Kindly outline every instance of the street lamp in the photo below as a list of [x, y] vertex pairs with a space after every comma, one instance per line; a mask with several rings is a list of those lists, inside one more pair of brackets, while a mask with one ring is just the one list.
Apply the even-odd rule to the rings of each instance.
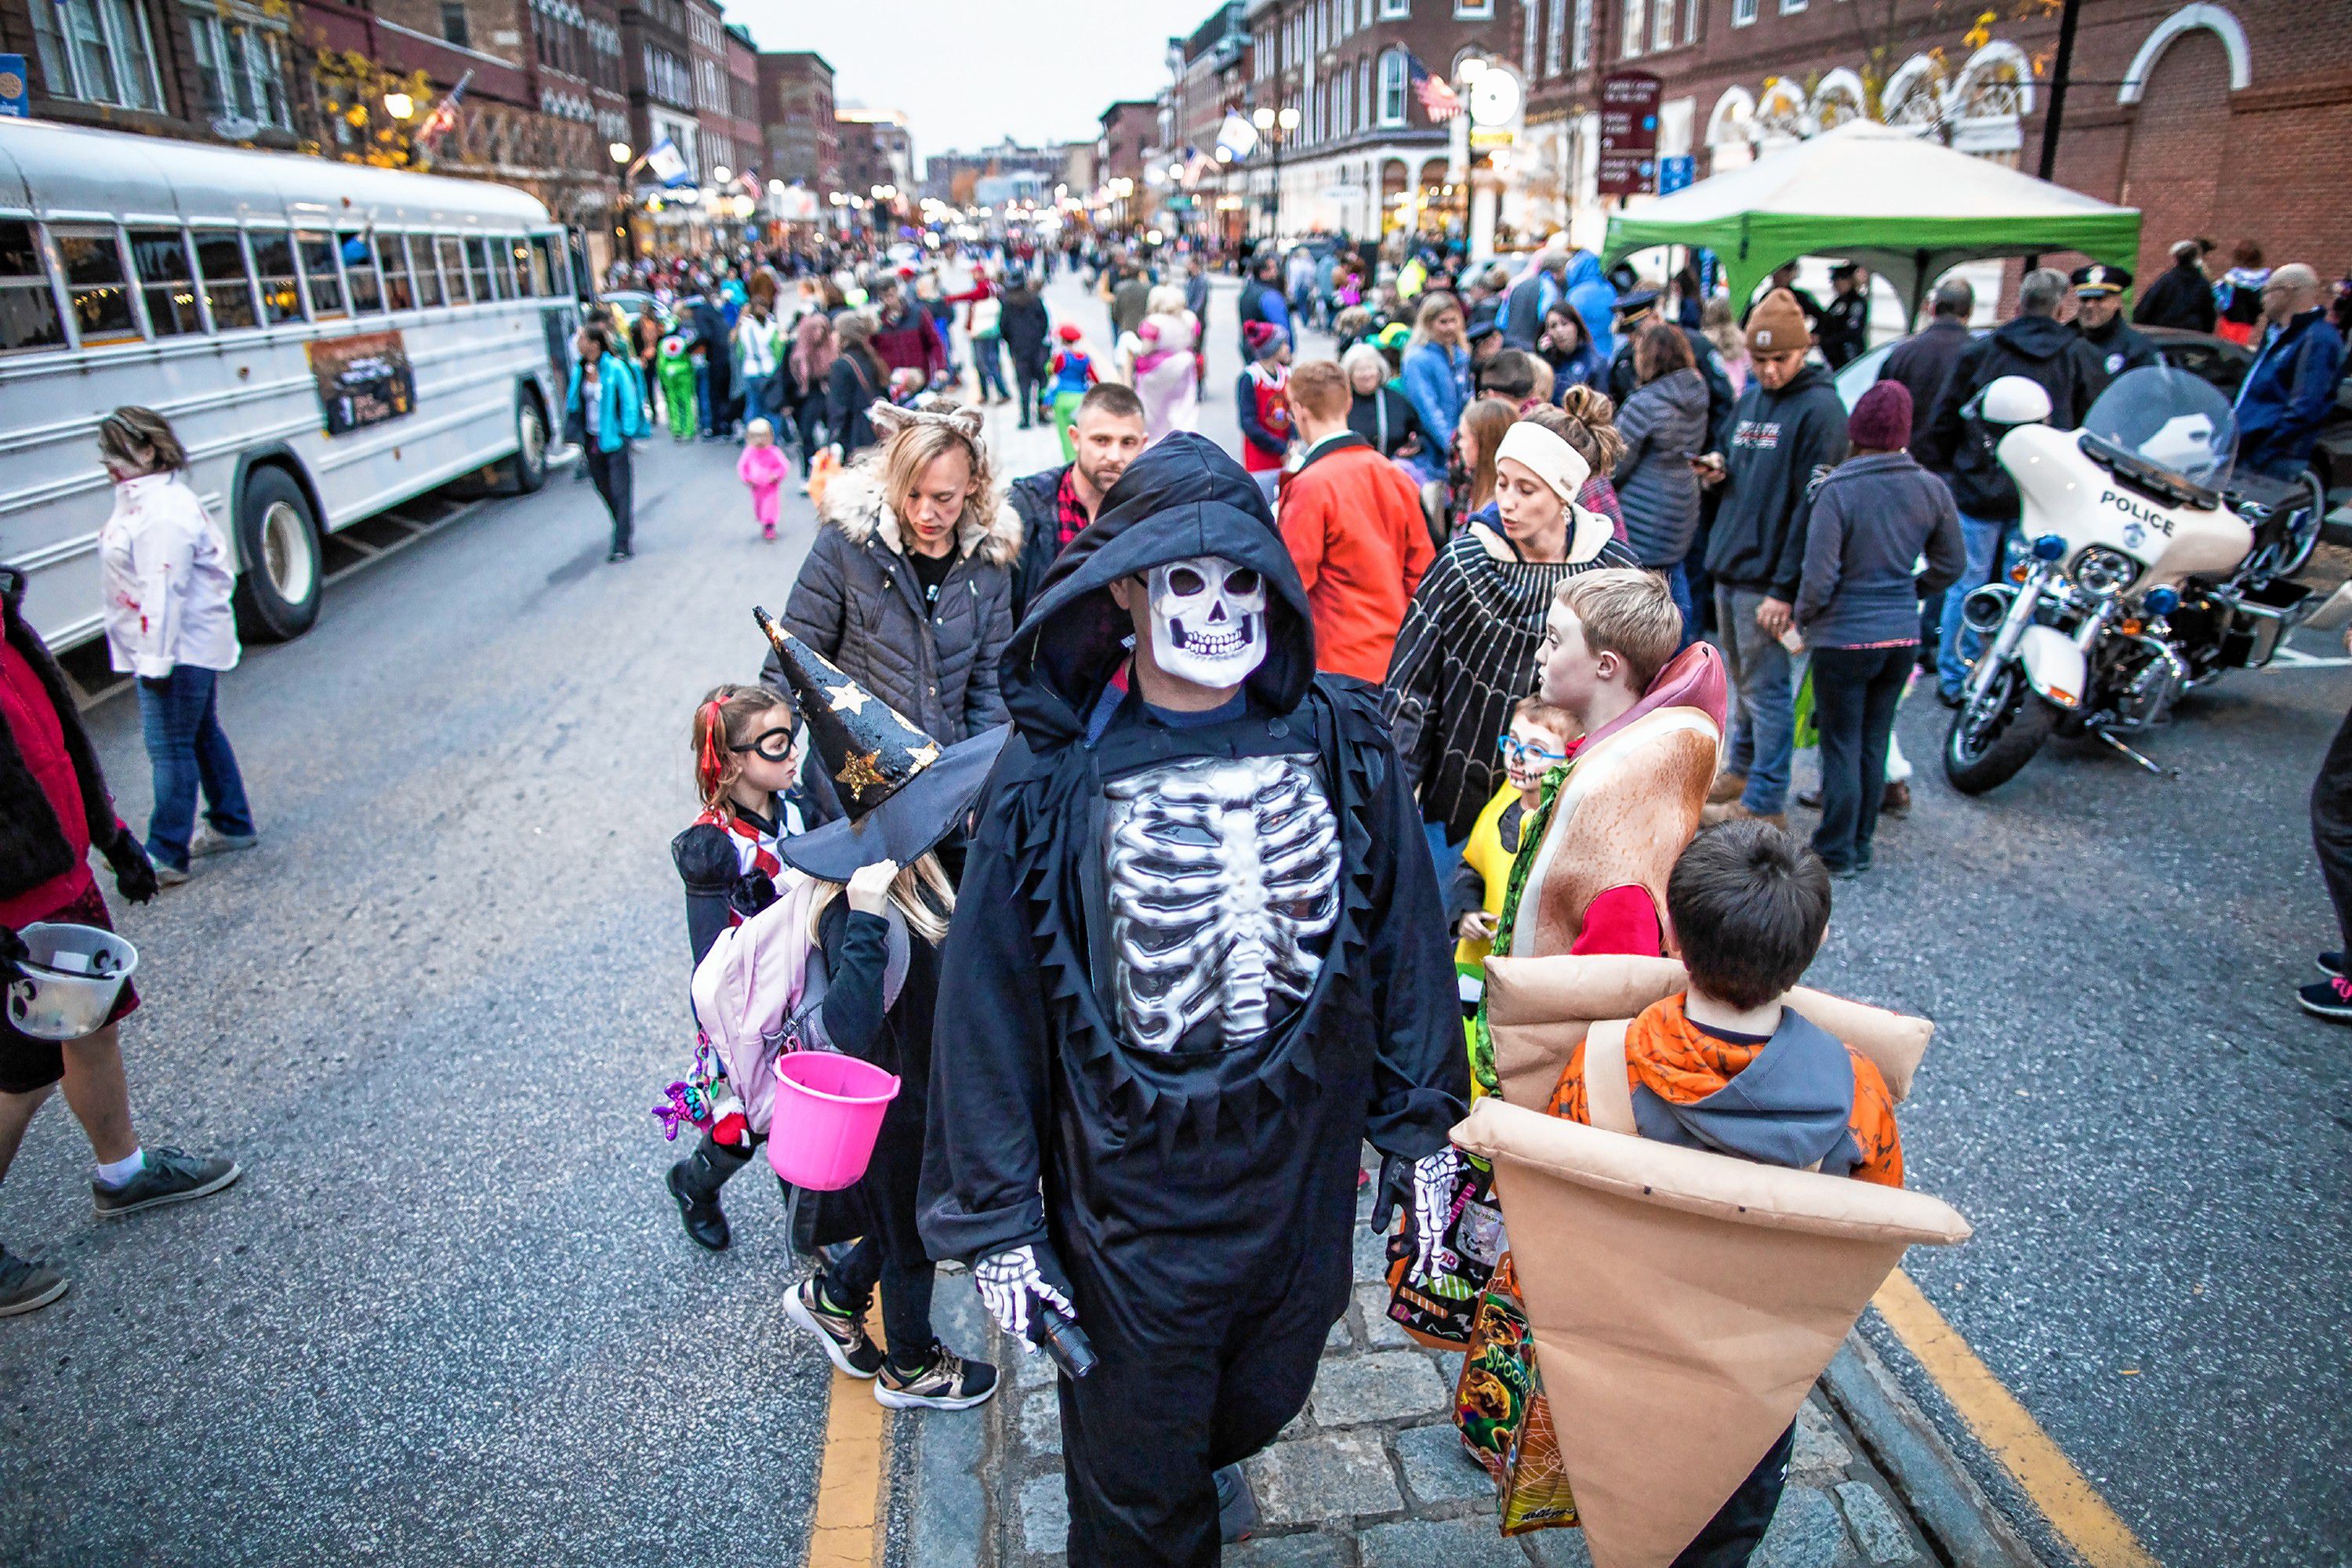
[[625, 165], [630, 162], [633, 156], [633, 150], [628, 142], [621, 141], [614, 141], [608, 144], [608, 153], [614, 163]]
[[714, 166], [711, 172], [714, 184], [722, 186], [730, 183], [732, 178], [732, 172], [728, 165], [721, 164]]
[[405, 121], [414, 114], [415, 103], [411, 94], [395, 89], [385, 93], [383, 100], [385, 110], [395, 121]]
[[1295, 132], [1301, 123], [1301, 114], [1296, 107], [1286, 106], [1278, 110], [1267, 106], [1260, 106], [1252, 111], [1251, 121], [1270, 146], [1272, 153], [1272, 190], [1269, 206], [1269, 237], [1278, 242], [1281, 181], [1282, 150], [1289, 133]]

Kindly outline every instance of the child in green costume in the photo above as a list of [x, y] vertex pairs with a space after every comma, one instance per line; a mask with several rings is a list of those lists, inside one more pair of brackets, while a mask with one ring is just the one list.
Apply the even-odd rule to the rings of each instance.
[[694, 440], [698, 428], [694, 366], [688, 353], [688, 346], [683, 336], [674, 333], [662, 338], [657, 349], [656, 368], [666, 408], [668, 426], [676, 441]]

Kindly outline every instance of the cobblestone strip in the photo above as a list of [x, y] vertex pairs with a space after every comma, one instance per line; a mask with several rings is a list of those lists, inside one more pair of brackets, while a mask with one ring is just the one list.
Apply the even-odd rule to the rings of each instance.
[[[1358, 1227], [1353, 1301], [1332, 1332], [1307, 1409], [1245, 1467], [1264, 1520], [1259, 1535], [1223, 1552], [1230, 1568], [1591, 1568], [1581, 1531], [1564, 1528], [1507, 1540], [1496, 1531], [1494, 1489], [1483, 1471], [1465, 1455], [1451, 1422], [1451, 1397], [1461, 1356], [1418, 1348], [1387, 1316], [1382, 1244]], [[1801, 1411], [1788, 1487], [1771, 1530], [1752, 1561], [1756, 1568], [1931, 1568], [1937, 1560], [1897, 1495], [1817, 1390]], [[1053, 1364], [1044, 1356], [1022, 1356], [998, 1341], [996, 1353], [1011, 1384], [992, 1408], [980, 1480], [989, 1498], [982, 1561], [989, 1568], [1059, 1568], [1067, 1527]], [[933, 1499], [919, 1500], [917, 1538]]]

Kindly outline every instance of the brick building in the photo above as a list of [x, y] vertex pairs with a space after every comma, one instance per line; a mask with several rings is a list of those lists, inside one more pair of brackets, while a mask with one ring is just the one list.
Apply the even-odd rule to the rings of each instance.
[[811, 52], [768, 52], [759, 55], [759, 115], [766, 149], [765, 172], [772, 177], [803, 184], [820, 195], [844, 188], [840, 128], [835, 118], [833, 67], [820, 55]]
[[[641, 153], [666, 142], [674, 146], [691, 173], [699, 174], [704, 164], [692, 70], [687, 0], [622, 0], [620, 11], [626, 88], [633, 135], [628, 139]], [[646, 184], [648, 176], [640, 171], [639, 186]]]
[[298, 89], [302, 55], [289, 16], [231, 3], [198, 13], [171, 0], [0, 0], [0, 49], [25, 55], [31, 112], [45, 119], [189, 139], [252, 141], [257, 145], [290, 149], [298, 141], [298, 115], [307, 105]]
[[[1125, 227], [1136, 222], [1147, 210], [1147, 153], [1158, 147], [1161, 135], [1160, 106], [1157, 99], [1114, 101], [1098, 115], [1100, 130], [1097, 144], [1097, 186], [1093, 197], [1105, 223], [1115, 227]], [[1129, 192], [1124, 197], [1113, 194], [1120, 188]], [[1117, 183], [1123, 180], [1130, 183], [1122, 188]]]
[[1174, 222], [1189, 232], [1238, 237], [1242, 205], [1242, 174], [1214, 159], [1220, 128], [1230, 112], [1245, 111], [1253, 37], [1247, 26], [1248, 0], [1229, 0], [1217, 5], [1188, 37], [1171, 39], [1171, 89], [1170, 145], [1186, 174], [1171, 181], [1166, 205]]
[[835, 121], [839, 134], [842, 190], [864, 197], [877, 185], [891, 185], [905, 193], [919, 190], [921, 174], [904, 113], [898, 110], [851, 107], [835, 109]]
[[766, 176], [765, 135], [759, 110], [759, 51], [747, 28], [739, 24], [727, 24], [722, 30], [730, 139], [739, 174], [750, 168]]
[[[1970, 18], [1928, 0], [1898, 0], [1890, 12], [1842, 0], [1545, 1], [1517, 5], [1530, 84], [1528, 137], [1514, 153], [1506, 212], [1531, 230], [1567, 221], [1581, 243], [1598, 243], [1607, 215], [1594, 190], [1597, 82], [1605, 70], [1653, 70], [1664, 80], [1659, 153], [1694, 156], [1700, 177], [1865, 112], [1939, 138], [1958, 149], [2034, 171], [2039, 163], [2058, 12], [1996, 16], [1986, 37], [1967, 37]], [[2339, 150], [2352, 140], [2352, 33], [2339, 26], [2315, 27], [2312, 8], [2281, 0], [2231, 5], [2157, 0], [2084, 0], [2053, 176], [2062, 184], [2145, 213], [2139, 273], [2152, 277], [2179, 237], [2255, 238], [2273, 261], [2299, 257], [2333, 277], [2352, 266], [2352, 214], [2337, 197]]]
[[[1372, 236], [1418, 212], [1436, 223], [1449, 211], [1447, 128], [1431, 118], [1412, 80], [1415, 60], [1433, 78], [1453, 79], [1461, 61], [1503, 48], [1515, 0], [1251, 0], [1247, 19], [1255, 41], [1249, 96], [1254, 108], [1295, 109], [1300, 123], [1283, 138], [1279, 226], [1286, 235], [1317, 228]], [[1262, 207], [1270, 204], [1275, 186], [1271, 147], [1262, 147], [1249, 159], [1249, 190]], [[1403, 205], [1399, 198], [1423, 195], [1426, 208]]]

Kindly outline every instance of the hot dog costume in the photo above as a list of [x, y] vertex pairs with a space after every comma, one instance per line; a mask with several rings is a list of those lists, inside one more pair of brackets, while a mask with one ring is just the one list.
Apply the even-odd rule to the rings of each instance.
[[[1434, 872], [1371, 688], [1316, 672], [1311, 618], [1297, 574], [1255, 481], [1208, 439], [1178, 432], [1139, 457], [1056, 564], [1006, 653], [1001, 679], [1018, 728], [983, 798], [945, 952], [921, 1223], [933, 1256], [967, 1258], [995, 1315], [1066, 1301], [1101, 1359], [1090, 1376], [1059, 1384], [1072, 1566], [1214, 1563], [1219, 1526], [1212, 1472], [1264, 1447], [1305, 1404], [1328, 1330], [1347, 1305], [1360, 1139], [1402, 1162], [1440, 1157], [1467, 1097], [1458, 1006]], [[1148, 581], [1161, 667], [1213, 688], [1246, 668], [1242, 699], [1212, 715], [1163, 715], [1126, 688], [1132, 624], [1108, 587], [1124, 577]]]
[[[1696, 832], [1718, 762], [1727, 700], [1722, 656], [1706, 643], [1693, 643], [1661, 668], [1634, 707], [1579, 742], [1567, 767], [1548, 776], [1537, 811], [1522, 828], [1522, 849], [1513, 868], [1492, 951], [1511, 957], [1623, 952], [1655, 957], [1674, 951], [1662, 914], [1667, 876]], [[1473, 1074], [1487, 1091], [1494, 1089], [1491, 1033], [1482, 1014], [1472, 1035]]]

